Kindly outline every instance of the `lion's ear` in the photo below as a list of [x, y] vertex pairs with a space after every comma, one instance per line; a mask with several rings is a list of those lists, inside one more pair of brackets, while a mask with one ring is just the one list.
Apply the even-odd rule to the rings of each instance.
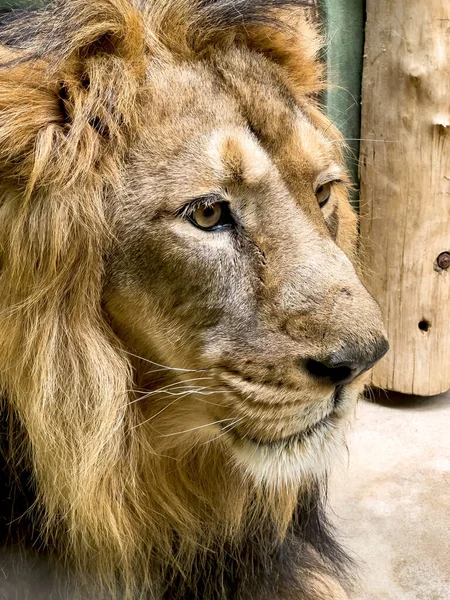
[[[138, 111], [136, 107], [141, 82], [145, 72], [147, 54], [144, 25], [141, 13], [126, 0], [73, 0], [61, 6], [53, 20], [46, 18], [39, 23], [30, 22], [30, 41], [21, 53], [4, 48], [0, 49], [0, 167], [3, 173], [26, 181], [29, 188], [39, 181], [43, 183], [73, 180], [76, 176], [89, 173], [104, 166], [111, 172], [111, 154], [119, 154], [126, 149], [129, 139], [137, 129]], [[19, 35], [13, 22], [2, 36], [17, 39]]]
[[282, 73], [286, 82], [296, 95], [314, 94], [321, 91], [324, 86], [323, 73], [324, 69], [319, 57], [323, 45], [322, 39], [316, 27], [310, 22], [306, 16], [304, 8], [292, 6], [290, 10], [284, 9], [272, 12], [267, 24], [263, 22], [246, 28], [245, 35], [247, 44], [252, 48], [263, 54], [282, 67]]
[[[218, 47], [228, 48], [234, 44], [242, 44], [257, 52], [261, 53], [281, 67], [280, 72], [287, 84], [295, 95], [315, 94], [323, 89], [323, 66], [319, 56], [323, 43], [321, 35], [310, 17], [310, 0], [236, 0], [232, 2], [224, 0], [214, 0], [201, 3], [202, 8], [194, 8], [187, 27], [187, 45], [192, 47], [195, 53], [208, 52], [214, 54]], [[173, 33], [167, 37], [172, 40], [171, 45], [176, 51], [178, 37]]]

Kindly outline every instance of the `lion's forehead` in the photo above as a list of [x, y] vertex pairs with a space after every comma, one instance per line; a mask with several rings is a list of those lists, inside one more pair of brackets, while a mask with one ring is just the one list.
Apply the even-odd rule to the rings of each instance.
[[[145, 173], [145, 179], [155, 181], [169, 204], [207, 194], [232, 180], [248, 185], [257, 185], [272, 178], [280, 177], [290, 183], [295, 179], [296, 187], [311, 186], [323, 171], [338, 168], [340, 161], [337, 145], [324, 134], [323, 124], [319, 127], [304, 111], [266, 60], [247, 53], [247, 63], [243, 54], [223, 58], [222, 62], [178, 65], [159, 65], [149, 72], [148, 101], [148, 116], [133, 166], [138, 165]], [[267, 70], [261, 69], [267, 62]]]

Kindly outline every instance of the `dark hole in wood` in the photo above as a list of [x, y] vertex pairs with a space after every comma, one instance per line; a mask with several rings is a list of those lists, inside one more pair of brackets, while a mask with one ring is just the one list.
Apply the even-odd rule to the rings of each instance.
[[425, 320], [420, 321], [418, 326], [421, 331], [428, 332], [431, 326], [431, 323], [428, 321], [424, 319]]
[[450, 267], [450, 252], [442, 252], [437, 258], [436, 262], [439, 269], [446, 270]]

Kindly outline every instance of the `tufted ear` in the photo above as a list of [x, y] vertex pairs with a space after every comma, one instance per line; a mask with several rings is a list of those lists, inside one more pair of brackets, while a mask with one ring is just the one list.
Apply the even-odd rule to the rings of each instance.
[[114, 161], [125, 149], [138, 126], [139, 116], [138, 104], [140, 84], [146, 68], [147, 54], [143, 16], [126, 0], [71, 0], [62, 4], [51, 14], [38, 13], [26, 20], [13, 20], [2, 29], [0, 40], [4, 45], [0, 50], [0, 168], [3, 175], [23, 182], [29, 193], [36, 184], [67, 183], [103, 170], [106, 174], [112, 174]]
[[322, 90], [324, 86], [323, 72], [324, 68], [319, 56], [323, 43], [316, 27], [308, 20], [304, 8], [298, 6], [271, 11], [272, 22], [257, 24], [248, 28], [245, 33], [248, 45], [257, 51], [262, 53], [282, 67], [282, 73], [288, 85], [296, 95], [302, 95], [316, 93]]
[[[310, 18], [311, 1], [307, 0], [238, 0], [231, 2], [224, 0], [201, 0], [192, 2], [193, 9], [187, 31], [188, 46], [192, 46], [195, 54], [209, 49], [213, 54], [219, 46], [228, 47], [235, 43], [243, 44], [255, 51], [263, 54], [280, 66], [282, 75], [294, 94], [301, 95], [315, 93], [323, 89], [323, 68], [319, 55], [323, 42], [317, 27], [313, 24]], [[171, 0], [173, 5], [184, 4], [178, 0]], [[180, 38], [172, 36], [175, 40]]]

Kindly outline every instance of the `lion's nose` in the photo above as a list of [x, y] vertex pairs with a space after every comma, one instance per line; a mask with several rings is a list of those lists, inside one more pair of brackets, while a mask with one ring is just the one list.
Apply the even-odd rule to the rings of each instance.
[[320, 360], [310, 359], [306, 362], [306, 368], [310, 374], [319, 379], [326, 379], [337, 385], [344, 385], [350, 383], [357, 377], [371, 368], [386, 354], [389, 348], [388, 342], [384, 337], [368, 349], [362, 349], [354, 345], [347, 347]]

